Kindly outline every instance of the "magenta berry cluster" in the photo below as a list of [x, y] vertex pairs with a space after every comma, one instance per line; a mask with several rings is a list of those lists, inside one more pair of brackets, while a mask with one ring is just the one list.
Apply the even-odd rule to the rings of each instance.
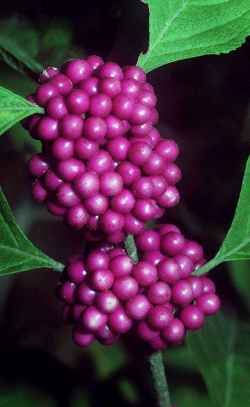
[[108, 238], [111, 243], [120, 243], [128, 233], [136, 235], [142, 231], [146, 222], [160, 218], [165, 210], [178, 204], [180, 197], [175, 185], [181, 178], [180, 168], [174, 163], [179, 153], [178, 146], [172, 139], [162, 139], [155, 126], [159, 120], [156, 105], [157, 99], [152, 86], [146, 80], [146, 75], [140, 67], [128, 66], [122, 69], [118, 64], [111, 62], [104, 63], [100, 57], [91, 56], [85, 59], [70, 60], [59, 69], [50, 67], [40, 75], [40, 83], [34, 95], [30, 96], [29, 100], [43, 107], [45, 112], [43, 115], [35, 115], [25, 121], [25, 125], [33, 137], [42, 141], [43, 153], [35, 155], [30, 159], [29, 170], [34, 178], [33, 195], [37, 202], [44, 202], [51, 213], [57, 216], [62, 216], [69, 225], [76, 229], [87, 231], [87, 238]]
[[84, 261], [80, 258], [69, 263], [64, 274], [59, 286], [59, 296], [66, 304], [64, 310], [66, 320], [73, 323], [73, 341], [80, 346], [87, 346], [96, 339], [106, 345], [112, 344], [122, 335], [133, 329], [140, 339], [144, 340], [155, 350], [163, 349], [171, 345], [177, 345], [183, 342], [187, 330], [196, 330], [202, 327], [205, 321], [205, 317], [216, 313], [220, 307], [220, 301], [215, 292], [215, 285], [208, 277], [191, 275], [204, 261], [203, 248], [197, 243], [185, 238], [179, 229], [174, 225], [166, 224], [155, 230], [144, 230], [137, 236], [136, 241], [139, 253], [139, 261], [134, 263], [123, 248], [104, 245], [89, 253]]

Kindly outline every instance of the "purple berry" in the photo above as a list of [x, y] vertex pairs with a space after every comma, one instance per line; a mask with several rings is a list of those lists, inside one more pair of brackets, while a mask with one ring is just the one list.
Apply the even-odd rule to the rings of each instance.
[[164, 339], [173, 344], [176, 344], [181, 343], [185, 336], [185, 329], [184, 325], [182, 321], [176, 318], [175, 318], [173, 319], [172, 319], [167, 327], [162, 331], [162, 335]]
[[158, 266], [158, 264], [166, 257], [159, 251], [151, 251], [143, 254], [142, 260], [150, 263], [154, 265], [154, 266]]
[[147, 287], [151, 285], [157, 281], [157, 269], [151, 263], [143, 262], [145, 261], [140, 261], [140, 262], [135, 265], [134, 265], [132, 273], [133, 277], [135, 278], [139, 285], [144, 286], [142, 287]]
[[112, 286], [114, 281], [114, 277], [111, 271], [103, 269], [99, 269], [94, 271], [93, 271], [90, 277], [90, 281], [93, 288], [98, 291], [104, 291], [109, 290]]
[[136, 320], [140, 320], [144, 319], [147, 315], [151, 307], [151, 305], [149, 301], [146, 296], [141, 294], [137, 294], [137, 295], [129, 300], [126, 305], [126, 310], [127, 314], [131, 319]]
[[204, 294], [197, 299], [197, 305], [200, 310], [206, 315], [213, 315], [217, 313], [219, 311], [220, 307], [221, 306], [219, 297], [216, 294], [212, 293], [207, 293], [209, 294]]
[[101, 176], [100, 181], [100, 189], [102, 193], [106, 196], [112, 196], [117, 194], [122, 191], [123, 184], [122, 177], [118, 174], [115, 172], [108, 171]]
[[132, 321], [127, 315], [123, 309], [122, 307], [119, 307], [110, 315], [109, 320], [109, 325], [113, 331], [119, 334], [123, 334], [129, 331], [132, 325]]
[[72, 181], [77, 177], [83, 174], [85, 170], [85, 168], [83, 162], [74, 158], [71, 158], [66, 160], [59, 162], [57, 167], [58, 175], [63, 179], [68, 182]]
[[178, 146], [174, 140], [168, 139], [164, 139], [166, 140], [160, 140], [156, 147], [156, 152], [160, 155], [165, 159], [170, 162], [171, 162], [175, 161], [179, 154], [179, 150]]
[[67, 114], [61, 119], [60, 124], [60, 135], [65, 138], [70, 140], [74, 140], [80, 137], [81, 137], [83, 130], [83, 120], [80, 116], [73, 114]]
[[95, 250], [97, 251], [93, 251], [88, 255], [87, 260], [87, 265], [88, 269], [92, 272], [101, 269], [108, 269], [109, 267], [109, 255], [104, 252], [99, 251], [101, 250]]
[[172, 298], [174, 303], [180, 305], [184, 306], [190, 304], [193, 299], [193, 293], [191, 285], [188, 281], [182, 280], [180, 280], [173, 286], [172, 291]]
[[120, 254], [111, 259], [109, 266], [110, 270], [113, 274], [115, 278], [121, 277], [129, 275], [132, 271], [133, 267], [133, 263], [131, 258], [128, 256], [124, 254]]
[[160, 249], [160, 238], [158, 232], [157, 232], [153, 230], [144, 230], [136, 239], [136, 244], [139, 250], [142, 251], [156, 251]]
[[33, 184], [32, 189], [32, 195], [34, 199], [36, 202], [41, 203], [45, 201], [47, 197], [47, 192], [42, 185], [37, 179]]
[[107, 316], [101, 312], [95, 307], [93, 306], [89, 306], [91, 307], [86, 308], [83, 313], [81, 317], [81, 322], [83, 325], [83, 327], [91, 332], [95, 332], [97, 331], [105, 325], [107, 321]]
[[180, 317], [185, 327], [190, 330], [196, 330], [200, 329], [203, 325], [205, 321], [204, 320], [204, 315], [200, 308], [194, 305], [190, 305], [186, 307], [181, 311]]
[[37, 133], [39, 138], [44, 141], [48, 141], [56, 139], [58, 136], [58, 121], [52, 118], [45, 116], [41, 118], [37, 124]]
[[158, 275], [161, 280], [169, 284], [175, 284], [180, 278], [180, 268], [176, 261], [172, 259], [168, 258], [165, 258], [159, 263], [158, 268]]
[[29, 168], [30, 172], [33, 176], [40, 177], [41, 177], [47, 172], [48, 168], [48, 164], [46, 159], [43, 155], [39, 154], [35, 154], [37, 155], [33, 155], [33, 156], [29, 162]]
[[59, 205], [61, 205], [64, 207], [70, 208], [80, 203], [79, 199], [70, 185], [70, 184], [63, 183], [58, 189], [57, 194], [57, 198]]
[[78, 138], [75, 142], [74, 149], [75, 147], [75, 153], [77, 157], [83, 160], [88, 160], [94, 155], [95, 155], [98, 150], [98, 145], [97, 143], [86, 138]]
[[72, 141], [64, 138], [60, 137], [53, 142], [51, 150], [54, 157], [55, 158], [58, 160], [66, 160], [72, 158], [74, 153], [74, 145]]
[[76, 295], [78, 300], [83, 304], [86, 305], [92, 305], [94, 302], [96, 295], [96, 291], [91, 288], [84, 283], [83, 283], [79, 285]]
[[162, 252], [168, 255], [173, 256], [174, 256], [182, 252], [185, 245], [185, 241], [184, 237], [180, 233], [174, 232], [169, 232], [169, 233], [162, 236], [161, 241], [161, 248]]
[[81, 197], [85, 199], [88, 198], [95, 196], [97, 192], [98, 192], [100, 187], [100, 183], [98, 175], [93, 171], [88, 171], [76, 178], [74, 185], [77, 192]]
[[135, 278], [129, 276], [125, 276], [116, 279], [113, 286], [113, 291], [116, 296], [122, 301], [125, 301], [133, 297], [137, 294], [139, 289], [138, 284]]
[[99, 93], [100, 94], [93, 95], [90, 100], [90, 113], [94, 116], [100, 117], [103, 118], [109, 115], [112, 109], [112, 103], [111, 99], [108, 95]]
[[75, 344], [81, 347], [86, 347], [90, 345], [94, 340], [95, 339], [93, 334], [89, 333], [86, 332], [88, 331], [78, 328], [77, 328], [73, 330], [73, 332], [72, 337]]
[[46, 106], [50, 99], [56, 96], [57, 96], [58, 92], [57, 88], [50, 83], [46, 83], [41, 85], [37, 88], [35, 99], [38, 104], [42, 106]]
[[155, 305], [162, 305], [170, 301], [171, 295], [171, 291], [170, 287], [166, 283], [159, 281], [150, 286], [147, 294], [150, 302]]
[[75, 89], [67, 96], [66, 100], [66, 104], [70, 112], [77, 115], [80, 115], [88, 111], [90, 105], [90, 101], [88, 93], [80, 89]]
[[86, 210], [83, 205], [76, 205], [68, 210], [67, 215], [67, 223], [75, 229], [80, 229], [84, 227], [87, 223], [89, 216]]
[[101, 220], [101, 226], [105, 233], [110, 234], [120, 231], [121, 231], [124, 225], [124, 219], [123, 215], [110, 209], [109, 209], [102, 215]]
[[57, 120], [59, 120], [68, 113], [67, 108], [64, 102], [64, 100], [62, 96], [53, 96], [49, 101], [47, 107], [47, 111], [48, 115]]
[[91, 67], [87, 61], [80, 59], [76, 59], [66, 62], [63, 66], [63, 71], [65, 74], [74, 84], [86, 79], [91, 75]]
[[118, 306], [119, 304], [119, 302], [117, 298], [112, 291], [103, 291], [98, 294], [96, 300], [96, 304], [100, 311], [106, 314], [112, 313]]
[[103, 140], [107, 132], [107, 126], [105, 120], [99, 117], [89, 117], [85, 122], [84, 132], [86, 137], [90, 140], [91, 140], [99, 142]]
[[162, 330], [167, 327], [173, 318], [173, 315], [171, 311], [167, 308], [162, 305], [158, 305], [150, 309], [148, 316], [148, 321], [150, 325], [153, 329]]
[[86, 278], [87, 274], [87, 273], [86, 269], [82, 261], [78, 260], [78, 261], [73, 262], [67, 266], [67, 274], [70, 279], [73, 283], [79, 284], [80, 283]]
[[111, 203], [112, 208], [117, 212], [121, 214], [128, 214], [133, 208], [135, 204], [135, 200], [134, 197], [130, 191], [126, 189], [123, 189], [123, 190], [112, 198]]

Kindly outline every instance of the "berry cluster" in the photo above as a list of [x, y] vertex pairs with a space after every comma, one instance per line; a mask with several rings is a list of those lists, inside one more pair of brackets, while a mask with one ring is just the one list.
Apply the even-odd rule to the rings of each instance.
[[146, 82], [146, 76], [143, 70], [135, 66], [127, 66], [122, 69], [118, 64], [110, 62], [104, 63], [102, 59], [96, 56], [91, 56], [86, 59], [71, 60], [65, 63], [60, 70], [56, 68], [49, 68], [40, 76], [40, 84], [35, 94], [28, 98], [45, 109], [45, 115], [34, 115], [24, 123], [33, 137], [42, 141], [43, 153], [32, 157], [28, 167], [35, 180], [33, 187], [33, 198], [39, 202], [45, 202], [50, 212], [57, 216], [63, 216], [67, 223], [76, 229], [87, 231], [87, 238], [108, 238], [111, 243], [118, 243], [124, 240], [126, 234], [136, 235], [142, 231], [146, 222], [161, 217], [165, 209], [176, 205], [179, 201], [179, 193], [175, 186], [181, 177], [180, 169], [174, 162], [179, 153], [177, 144], [172, 139], [162, 139], [155, 125], [158, 121], [158, 114], [155, 108], [157, 100], [152, 86]]
[[157, 230], [144, 230], [136, 237], [140, 260], [135, 264], [121, 247], [115, 248], [109, 245], [101, 246], [87, 255], [84, 262], [80, 259], [72, 261], [67, 267], [59, 286], [59, 297], [66, 303], [65, 310], [65, 319], [74, 324], [73, 333], [73, 340], [80, 346], [87, 346], [96, 339], [106, 345], [113, 344], [121, 334], [125, 334], [132, 328], [140, 338], [149, 343], [152, 348], [158, 350], [163, 349], [170, 345], [182, 344], [187, 330], [195, 330], [202, 327], [206, 316], [215, 314], [220, 307], [220, 301], [215, 292], [214, 283], [207, 277], [190, 276], [194, 270], [204, 262], [202, 247], [197, 243], [186, 239], [176, 226], [167, 224], [162, 226]]

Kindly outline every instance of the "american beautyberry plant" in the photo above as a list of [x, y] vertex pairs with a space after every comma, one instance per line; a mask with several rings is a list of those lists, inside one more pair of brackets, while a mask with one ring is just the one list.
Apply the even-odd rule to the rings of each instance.
[[[3, 134], [20, 120], [32, 138], [41, 142], [41, 151], [30, 158], [28, 167], [32, 180], [31, 190], [35, 201], [46, 206], [49, 212], [63, 221], [82, 239], [85, 248], [64, 265], [46, 255], [33, 245], [16, 223], [3, 192], [0, 193], [0, 272], [1, 276], [40, 268], [49, 268], [62, 273], [55, 291], [63, 307], [63, 318], [72, 328], [72, 337], [75, 344], [85, 348], [95, 341], [107, 346], [123, 338], [128, 332], [148, 349], [149, 361], [159, 406], [170, 407], [171, 403], [163, 363], [161, 351], [182, 345], [189, 346], [209, 392], [213, 405], [228, 407], [239, 405], [237, 386], [243, 371], [249, 368], [249, 360], [242, 359], [242, 337], [247, 335], [247, 329], [219, 316], [213, 317], [222, 306], [214, 283], [207, 273], [223, 262], [250, 259], [250, 213], [249, 209], [250, 189], [250, 160], [247, 161], [241, 191], [232, 225], [215, 257], [208, 261], [201, 245], [187, 237], [178, 226], [168, 222], [168, 214], [180, 201], [180, 192], [176, 186], [182, 176], [177, 160], [180, 153], [177, 142], [158, 130], [157, 91], [150, 83], [146, 74], [168, 63], [210, 54], [228, 53], [241, 45], [250, 33], [250, 0], [147, 0], [149, 15], [149, 43], [147, 53], [140, 53], [136, 66], [123, 66], [95, 55], [67, 60], [60, 66], [45, 67], [33, 59], [29, 53], [5, 36], [0, 37], [0, 55], [8, 64], [37, 80], [37, 89], [25, 99], [4, 88], [0, 87], [0, 133]], [[214, 333], [212, 352], [218, 356], [219, 366], [210, 356], [209, 346], [204, 338], [212, 329]], [[248, 388], [243, 388], [239, 399], [246, 403], [249, 399]], [[199, 331], [193, 335], [186, 335], [190, 331]]]

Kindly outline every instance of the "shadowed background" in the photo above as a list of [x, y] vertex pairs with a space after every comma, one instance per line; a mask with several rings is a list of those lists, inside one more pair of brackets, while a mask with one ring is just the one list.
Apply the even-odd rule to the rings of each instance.
[[[183, 200], [177, 209], [169, 210], [166, 216], [167, 221], [174, 221], [184, 229], [185, 234], [202, 243], [208, 258], [214, 255], [231, 221], [240, 188], [245, 163], [250, 151], [249, 66], [250, 42], [229, 55], [204, 57], [180, 62], [155, 70], [149, 77], [156, 90], [160, 120], [159, 128], [163, 137], [173, 137], [180, 145], [181, 154], [178, 162], [183, 172], [183, 179], [179, 185]], [[96, 407], [103, 406], [154, 406], [149, 375], [142, 346], [130, 337], [118, 345], [108, 348], [93, 344], [88, 350], [80, 350], [72, 344], [70, 332], [61, 322], [61, 307], [53, 293], [59, 276], [55, 273], [44, 269], [2, 279], [0, 287], [1, 360], [0, 379], [3, 400], [11, 407], [20, 406]], [[147, 8], [142, 2], [133, 0], [100, 1], [94, 0], [77, 4], [59, 4], [49, 1], [32, 1], [9, 1], [1, 6], [0, 34], [7, 29], [13, 38], [17, 37], [41, 64], [59, 65], [67, 58], [94, 53], [122, 64], [135, 64], [139, 53], [147, 48], [148, 18]], [[30, 191], [30, 181], [25, 164], [32, 153], [39, 145], [30, 139], [19, 124], [0, 139], [0, 181], [18, 220], [32, 241], [46, 253], [61, 261], [82, 248], [82, 241], [65, 226], [48, 214], [46, 210], [32, 203]], [[204, 384], [196, 371], [188, 349], [182, 347], [180, 350], [166, 351], [164, 355], [168, 367], [170, 387], [174, 399], [184, 407], [209, 406]], [[212, 274], [215, 279], [226, 310], [233, 312], [243, 320], [247, 318], [249, 304], [244, 296], [239, 294], [238, 282], [232, 278], [231, 269], [221, 265], [219, 272]], [[11, 69], [4, 62], [0, 62], [0, 84], [22, 95], [29, 94], [36, 86], [34, 82]], [[244, 276], [243, 284], [250, 288], [250, 279]]]

